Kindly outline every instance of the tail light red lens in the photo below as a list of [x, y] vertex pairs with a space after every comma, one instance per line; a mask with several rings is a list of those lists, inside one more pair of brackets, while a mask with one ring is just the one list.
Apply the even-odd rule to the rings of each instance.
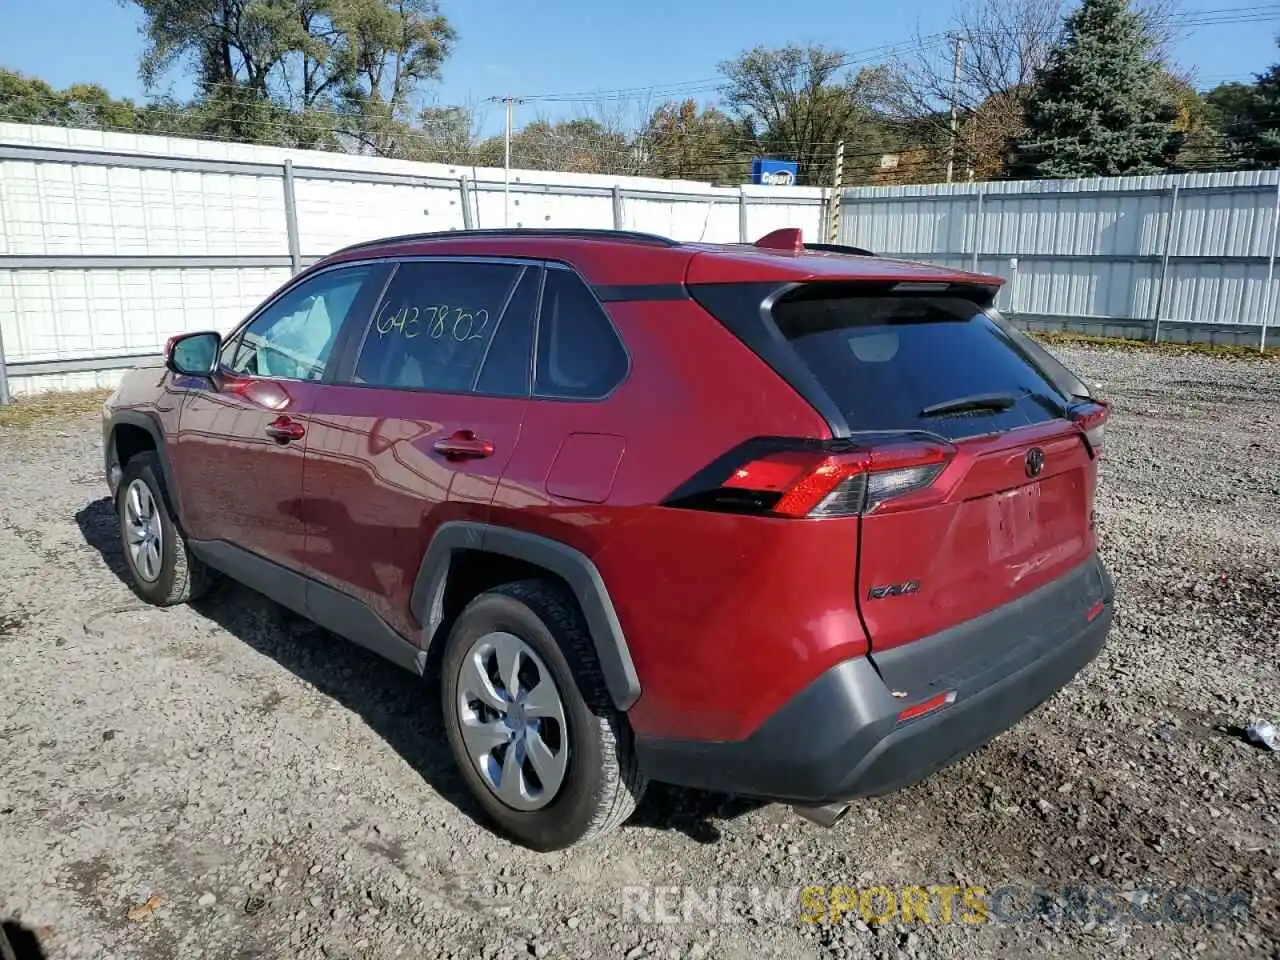
[[1089, 401], [1073, 406], [1070, 415], [1072, 420], [1079, 426], [1086, 436], [1092, 454], [1095, 458], [1100, 455], [1105, 435], [1105, 426], [1111, 412], [1110, 403], [1099, 401]]
[[872, 512], [888, 502], [931, 486], [956, 450], [948, 444], [931, 441], [892, 442], [883, 445], [860, 446], [841, 441], [822, 443], [765, 439], [749, 443], [735, 455], [720, 460], [669, 497], [666, 505], [795, 518], [849, 517]]

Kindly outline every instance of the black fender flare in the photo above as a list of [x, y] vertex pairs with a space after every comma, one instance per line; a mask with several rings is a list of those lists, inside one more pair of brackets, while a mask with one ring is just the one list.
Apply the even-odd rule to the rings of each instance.
[[[163, 430], [157, 418], [152, 414], [136, 410], [124, 410], [112, 414], [104, 426], [104, 449], [105, 467], [110, 487], [110, 471], [113, 464], [119, 462], [116, 447], [116, 431], [119, 426], [126, 425], [142, 429], [151, 436], [160, 464], [170, 515], [180, 521], [179, 505], [181, 501], [176, 480], [168, 456]], [[112, 495], [117, 494], [113, 488]]]
[[472, 521], [450, 521], [441, 525], [432, 538], [421, 564], [411, 596], [411, 610], [423, 627], [423, 647], [425, 652], [444, 618], [443, 602], [454, 552], [461, 550], [480, 551], [503, 555], [542, 567], [562, 578], [573, 592], [584, 615], [610, 697], [618, 709], [627, 710], [640, 696], [639, 680], [615, 609], [599, 571], [591, 560], [579, 551], [558, 541], [517, 530]]

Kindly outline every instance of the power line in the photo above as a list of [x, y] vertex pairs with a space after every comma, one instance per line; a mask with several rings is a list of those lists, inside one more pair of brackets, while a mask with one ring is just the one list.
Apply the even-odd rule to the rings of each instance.
[[[676, 96], [682, 93], [708, 92], [725, 88], [727, 80], [722, 76], [660, 84], [622, 88], [605, 88], [564, 93], [535, 94], [522, 98], [531, 102], [553, 102], [570, 103], [636, 99], [661, 96], [665, 93]], [[1193, 27], [1270, 22], [1280, 20], [1280, 3], [1244, 7], [1230, 7], [1206, 9], [1171, 15], [1164, 22], [1176, 27]], [[833, 69], [838, 70], [903, 53], [917, 53], [945, 45], [951, 35], [946, 32], [939, 32], [912, 39], [851, 52], [840, 57]], [[968, 37], [987, 39], [1001, 39], [1005, 35], [999, 31], [965, 31]]]
[[[678, 92], [696, 92], [723, 88], [729, 81], [722, 75], [714, 77], [637, 87], [532, 95], [524, 98], [532, 102], [587, 102], [605, 99], [634, 99], [640, 97], [655, 96], [663, 91]], [[833, 72], [852, 66], [867, 63], [899, 53], [933, 46], [947, 39], [946, 33], [938, 33], [915, 39], [850, 52], [837, 57], [831, 66]]]
[[[461, 144], [443, 144], [426, 129], [406, 127], [397, 117], [406, 111], [373, 95], [360, 99], [333, 98], [277, 120], [257, 117], [216, 116], [217, 122], [231, 128], [282, 131], [280, 141], [296, 140], [308, 117], [333, 119], [335, 127], [321, 132], [321, 147], [355, 143], [379, 151], [374, 142], [384, 136], [394, 143], [411, 147], [414, 158], [442, 157], [448, 163], [475, 163], [479, 158], [468, 127]], [[519, 156], [534, 157], [547, 164], [574, 154], [591, 154], [595, 161], [626, 158], [628, 166], [641, 167], [645, 161], [636, 158], [636, 146], [647, 138], [620, 132], [589, 136], [549, 129], [538, 131], [533, 142], [522, 141], [523, 130], [512, 144]], [[897, 170], [939, 166], [939, 144], [922, 135], [922, 128], [939, 125], [938, 116], [898, 117], [869, 110], [867, 119], [881, 129], [900, 130], [905, 142], [862, 153], [845, 154], [851, 160], [898, 155]], [[727, 81], [723, 76], [639, 87], [500, 98], [510, 108], [514, 102], [554, 103], [613, 102], [723, 90]], [[710, 131], [682, 129], [671, 134], [680, 143], [692, 143], [698, 154], [690, 160], [694, 167], [744, 165], [749, 155], [764, 152], [761, 144]], [[1196, 29], [1230, 23], [1252, 24], [1280, 20], [1280, 3], [1193, 11], [1168, 18], [1169, 25]], [[154, 118], [191, 118], [193, 112], [183, 105], [135, 104], [125, 100], [142, 123], [113, 127], [132, 133], [191, 136], [245, 143], [242, 137], [184, 130], [181, 123], [149, 130], [145, 121]], [[837, 70], [890, 57], [904, 51], [925, 52], [947, 41], [945, 34], [935, 34], [840, 55], [832, 67]], [[773, 151], [775, 155], [826, 163], [839, 141], [811, 141], [802, 150]], [[1211, 165], [1213, 156], [1234, 159], [1229, 149], [1204, 143], [1196, 147], [1198, 166]], [[373, 106], [382, 114], [367, 128], [361, 110]], [[429, 117], [421, 127], [453, 127], [451, 120]], [[93, 110], [93, 103], [87, 103], [64, 123], [84, 123], [83, 110]], [[65, 97], [53, 93], [42, 99], [60, 107], [67, 106]], [[242, 85], [206, 84], [205, 89], [246, 90]], [[967, 146], [956, 144], [957, 157], [975, 158]], [[970, 37], [994, 37], [994, 31], [968, 32]], [[378, 122], [395, 121], [394, 129], [379, 130]], [[280, 111], [288, 108], [278, 101], [266, 101]], [[660, 134], [647, 139], [659, 143], [665, 138]], [[0, 104], [0, 119], [9, 112]], [[114, 129], [99, 118], [99, 127]], [[922, 152], [920, 159], [905, 155]], [[508, 124], [508, 142], [514, 133]]]

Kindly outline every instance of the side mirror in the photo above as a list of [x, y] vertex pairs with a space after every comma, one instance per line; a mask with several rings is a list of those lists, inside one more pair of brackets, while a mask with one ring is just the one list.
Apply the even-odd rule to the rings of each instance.
[[216, 332], [208, 331], [180, 335], [170, 338], [166, 345], [164, 354], [165, 364], [168, 369], [177, 374], [186, 376], [209, 377], [214, 370], [221, 345], [221, 336]]

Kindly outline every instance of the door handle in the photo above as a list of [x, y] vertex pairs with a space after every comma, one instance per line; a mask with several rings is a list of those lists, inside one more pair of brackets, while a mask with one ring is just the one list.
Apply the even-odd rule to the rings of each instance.
[[286, 416], [280, 416], [265, 427], [264, 432], [278, 443], [282, 445], [304, 438], [305, 428], [299, 423]]
[[477, 438], [474, 432], [469, 430], [460, 430], [449, 437], [436, 441], [433, 446], [435, 451], [441, 454], [450, 460], [478, 459], [492, 456], [495, 451], [495, 444], [489, 440]]

